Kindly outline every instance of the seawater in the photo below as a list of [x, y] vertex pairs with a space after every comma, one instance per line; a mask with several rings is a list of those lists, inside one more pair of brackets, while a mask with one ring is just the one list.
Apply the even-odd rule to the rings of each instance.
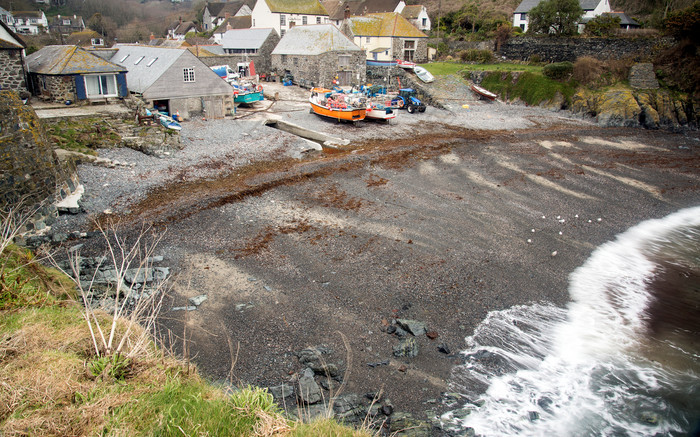
[[565, 309], [543, 302], [490, 313], [466, 341], [465, 364], [454, 368], [450, 389], [463, 395], [463, 404], [443, 417], [443, 422], [458, 435], [509, 436], [660, 436], [700, 435], [700, 207], [681, 210], [664, 218], [642, 222], [596, 249], [585, 263], [570, 275], [569, 288], [571, 302]]

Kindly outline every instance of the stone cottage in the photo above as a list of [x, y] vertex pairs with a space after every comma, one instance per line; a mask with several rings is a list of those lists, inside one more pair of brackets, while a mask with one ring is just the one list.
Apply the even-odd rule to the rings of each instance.
[[58, 45], [45, 47], [26, 57], [30, 80], [30, 88], [33, 94], [43, 99], [58, 102], [71, 101], [71, 102], [96, 100], [105, 101], [112, 98], [122, 98], [128, 95], [126, 79], [126, 69], [77, 46]]
[[294, 76], [295, 82], [312, 86], [318, 86], [331, 87], [336, 80], [341, 86], [361, 85], [365, 82], [366, 76], [365, 54], [363, 50], [342, 34], [334, 24], [320, 24], [318, 25], [296, 26], [288, 30], [272, 53], [272, 69], [279, 75], [290, 73]]
[[26, 92], [27, 88], [24, 52], [26, 45], [22, 39], [4, 22], [0, 20], [0, 89], [6, 90], [7, 89]]
[[354, 43], [364, 50], [368, 61], [390, 61], [398, 59], [419, 63], [428, 62], [428, 37], [400, 14], [394, 13], [379, 13], [350, 17], [343, 22], [341, 27], [348, 37], [353, 39]]

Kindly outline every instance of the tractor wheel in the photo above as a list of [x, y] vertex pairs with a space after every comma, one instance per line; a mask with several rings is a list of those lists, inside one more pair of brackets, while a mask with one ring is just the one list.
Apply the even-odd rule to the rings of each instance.
[[423, 106], [419, 107], [419, 112], [423, 113], [424, 111], [425, 113], [426, 107], [427, 106]]
[[412, 104], [408, 104], [407, 109], [408, 113], [414, 113], [416, 109], [414, 105]]

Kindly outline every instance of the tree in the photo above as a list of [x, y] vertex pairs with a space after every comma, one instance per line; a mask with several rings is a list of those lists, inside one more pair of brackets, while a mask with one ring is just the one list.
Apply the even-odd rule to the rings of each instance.
[[97, 32], [104, 37], [112, 38], [116, 35], [117, 25], [110, 17], [104, 16], [98, 12], [93, 15], [86, 23], [87, 27]]
[[618, 29], [620, 29], [620, 17], [615, 16], [608, 14], [601, 14], [586, 23], [585, 32], [588, 35], [602, 37], [606, 37], [613, 36]]
[[685, 9], [668, 14], [663, 23], [664, 30], [669, 34], [680, 40], [688, 39], [696, 44], [700, 43], [700, 1], [696, 1], [693, 5]]
[[544, 0], [530, 10], [528, 32], [544, 34], [553, 34], [559, 36], [569, 36], [577, 33], [577, 23], [583, 15], [583, 11], [577, 0]]

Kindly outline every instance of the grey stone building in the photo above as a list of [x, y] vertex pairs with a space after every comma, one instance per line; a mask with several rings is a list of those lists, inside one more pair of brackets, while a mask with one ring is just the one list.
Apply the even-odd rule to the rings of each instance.
[[6, 89], [15, 90], [19, 92], [27, 92], [26, 70], [25, 65], [24, 50], [27, 46], [22, 39], [4, 22], [0, 20], [0, 89]]
[[233, 88], [223, 80], [189, 50], [124, 44], [118, 44], [113, 47], [119, 50], [112, 56], [111, 61], [127, 69], [128, 88], [130, 92], [138, 95], [156, 108], [172, 114], [179, 112], [181, 117], [185, 119], [204, 113], [208, 118], [222, 118], [233, 109]]
[[279, 75], [290, 73], [294, 76], [295, 82], [315, 86], [332, 87], [334, 80], [342, 86], [360, 85], [366, 82], [366, 73], [365, 52], [339, 31], [334, 24], [320, 24], [318, 25], [296, 26], [286, 32], [272, 53], [272, 69]]
[[223, 36], [221, 44], [226, 55], [237, 55], [234, 59], [237, 62], [245, 62], [254, 61], [257, 73], [268, 73], [271, 69], [271, 54], [281, 39], [273, 28], [256, 28], [254, 29], [236, 29], [228, 30]]

